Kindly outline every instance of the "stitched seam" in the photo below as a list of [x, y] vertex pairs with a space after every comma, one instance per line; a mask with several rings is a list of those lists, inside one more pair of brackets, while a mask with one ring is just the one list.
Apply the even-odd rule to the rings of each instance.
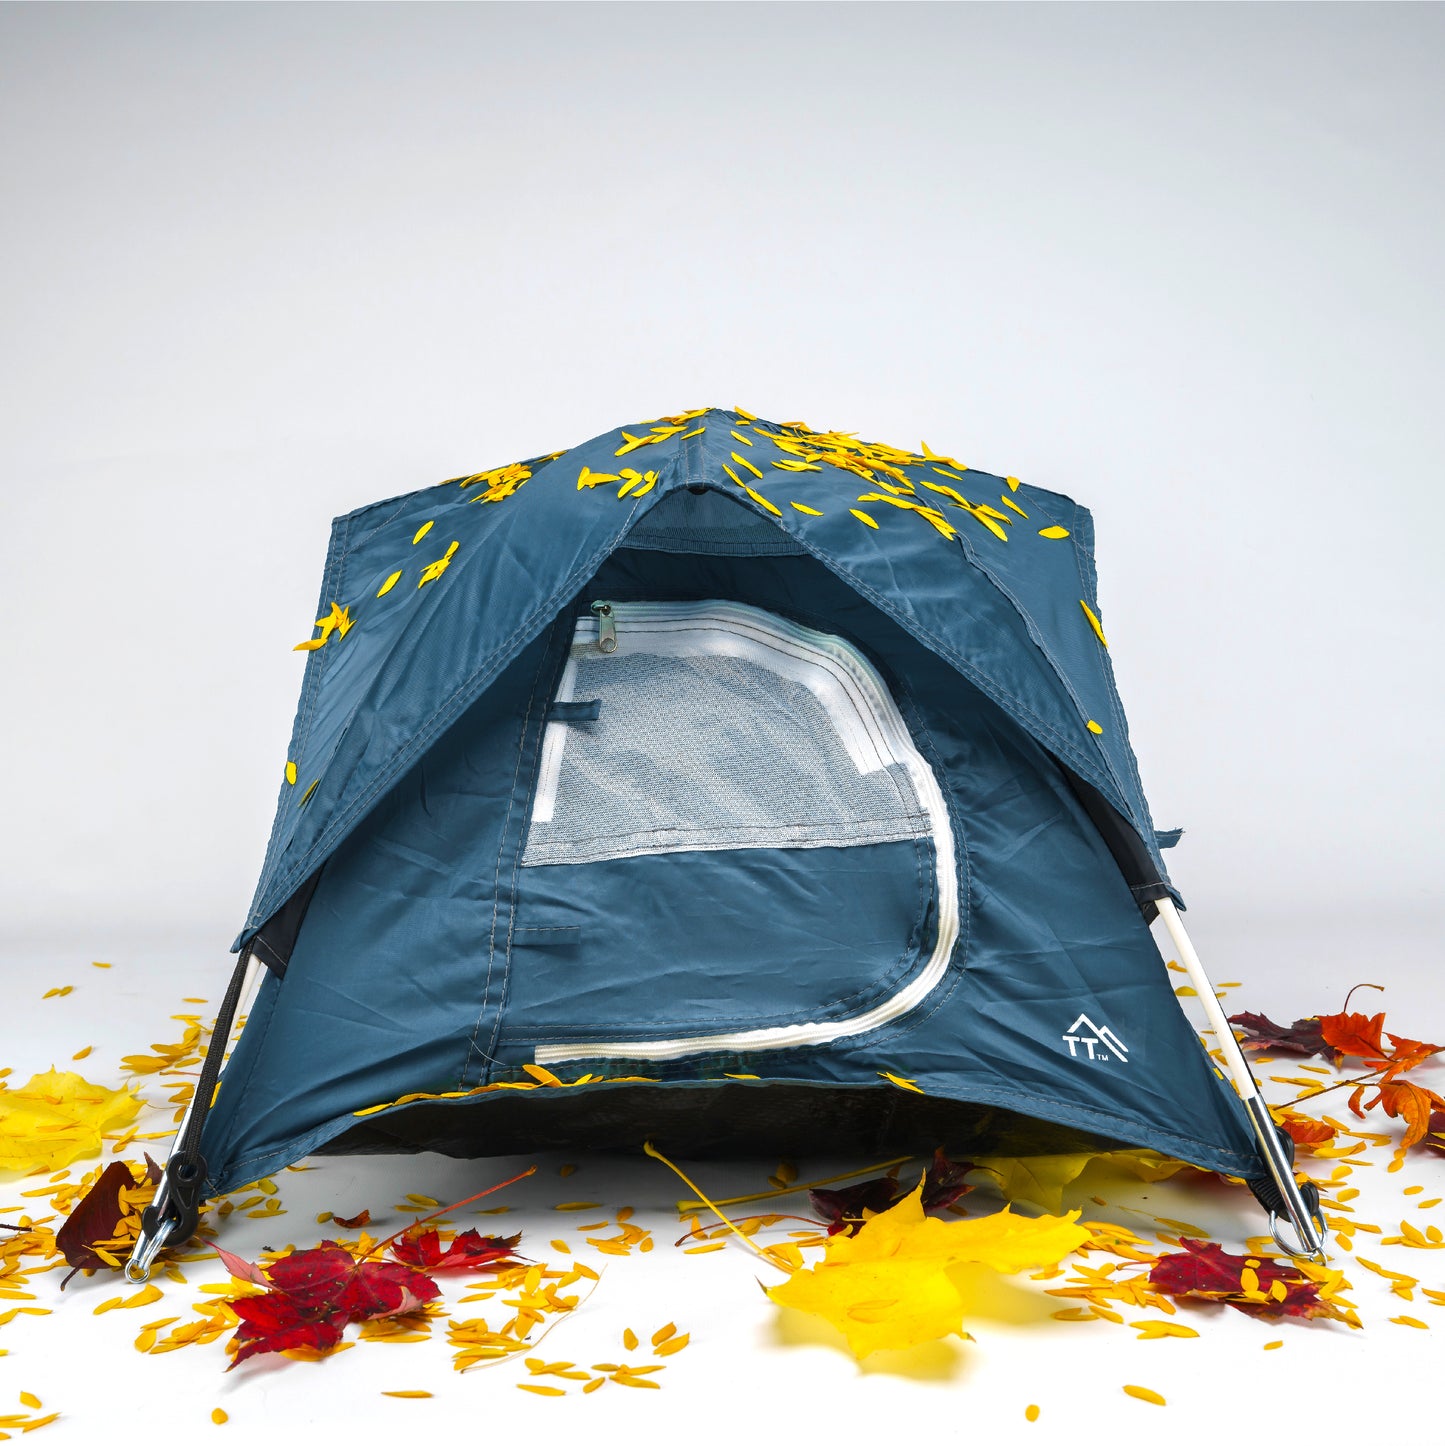
[[[492, 919], [488, 939], [488, 960], [481, 1007], [469, 1039], [467, 1055], [459, 1079], [465, 1085], [474, 1058], [478, 1055], [477, 1039], [490, 1005], [492, 980], [496, 953], [496, 934], [501, 901], [500, 878], [506, 851], [511, 837], [512, 821], [516, 810], [522, 766], [527, 752], [528, 731], [541, 687], [542, 676], [547, 671], [545, 660], [529, 692], [527, 708], [518, 736], [516, 766], [494, 874]], [[511, 926], [516, 922], [515, 862], [506, 955], [509, 961], [511, 946]], [[497, 1027], [500, 1023], [501, 1009], [499, 1001], [497, 1019], [485, 1058], [489, 1064], [495, 1054]], [[551, 655], [549, 647], [544, 650], [544, 655]]]

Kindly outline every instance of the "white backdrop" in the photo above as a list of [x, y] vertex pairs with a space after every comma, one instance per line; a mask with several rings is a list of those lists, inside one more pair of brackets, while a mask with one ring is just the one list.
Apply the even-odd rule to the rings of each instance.
[[3, 230], [0, 452], [4, 812], [0, 873], [5, 928], [30, 933], [94, 923], [235, 930], [258, 868], [287, 739], [330, 516], [369, 500], [580, 440], [609, 425], [716, 403], [935, 449], [1075, 495], [1095, 509], [1108, 634], [1156, 817], [1189, 830], [1174, 867], [1197, 912], [1256, 918], [1283, 903], [1330, 915], [1422, 914], [1441, 897], [1440, 583], [1445, 94], [1437, 81], [1445, 10], [1421, 7], [700, 6], [10, 7], [0, 13]]
[[[570, 444], [622, 422], [712, 403], [936, 450], [1076, 496], [1096, 511], [1104, 620], [1157, 821], [1189, 830], [1171, 862], [1215, 977], [1248, 981], [1233, 1003], [1285, 1016], [1333, 1008], [1358, 978], [1387, 984], [1392, 1023], [1430, 1038], [1445, 1029], [1433, 912], [1441, 898], [1441, 583], [1445, 206], [1445, 10], [1438, 6], [5, 6], [0, 13], [0, 969], [13, 998], [4, 1061], [21, 1077], [94, 1041], [94, 1078], [152, 1037], [182, 991], [215, 998], [265, 848], [331, 516], [373, 499]], [[918, 1406], [910, 1384], [864, 1379], [828, 1353], [769, 1355], [744, 1261], [733, 1273], [753, 1312], [663, 1417], [650, 1417], [703, 1442], [744, 1408], [780, 1427], [795, 1382], [881, 1426]], [[1052, 1381], [1056, 1440], [1073, 1439], [1075, 1403], [1127, 1430], [1157, 1421], [1119, 1410], [1112, 1360], [1025, 1333], [964, 1373], [975, 1423], [1012, 1423], [1037, 1383]], [[1326, 1337], [1293, 1367], [1323, 1381], [1425, 1361], [1434, 1339], [1384, 1324], [1367, 1346]], [[1210, 1359], [1244, 1420], [1276, 1419], [1276, 1387], [1237, 1321]], [[295, 1426], [326, 1419], [367, 1440], [340, 1396], [292, 1373], [259, 1378], [237, 1402], [272, 1403]], [[200, 1420], [215, 1401], [214, 1361], [142, 1382], [154, 1425]], [[82, 1441], [131, 1389], [129, 1355], [96, 1354], [95, 1412], [68, 1403]], [[69, 1388], [58, 1336], [35, 1334], [19, 1386]], [[1149, 1375], [1208, 1416], [1207, 1376], [1181, 1358]], [[761, 1384], [724, 1403], [703, 1390], [716, 1372]], [[443, 1190], [457, 1173], [432, 1161], [402, 1188]], [[661, 1209], [673, 1191], [637, 1176], [618, 1188]], [[364, 1385], [355, 1354], [326, 1378]], [[40, 1004], [42, 988], [70, 982], [81, 992]], [[117, 960], [102, 988], [89, 958]], [[1112, 1395], [1088, 1395], [1096, 1363]]]

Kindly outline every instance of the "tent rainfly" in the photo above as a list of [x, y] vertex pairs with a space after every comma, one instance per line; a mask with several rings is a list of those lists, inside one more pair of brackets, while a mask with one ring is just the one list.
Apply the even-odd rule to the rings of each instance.
[[[577, 446], [370, 504], [334, 522], [274, 828], [202, 1074], [129, 1269], [141, 1279], [161, 1249], [192, 1234], [200, 1202], [311, 1154], [436, 1150], [459, 1158], [566, 1147], [634, 1149], [650, 1138], [677, 1155], [933, 1149], [1014, 1156], [1137, 1145], [1248, 1181], [1285, 1250], [1322, 1253], [1318, 1195], [1293, 1177], [1291, 1141], [1274, 1123], [1186, 934], [1161, 854], [1179, 835], [1154, 830], [1116, 691], [1097, 599], [1090, 514], [1068, 498], [945, 457], [708, 407], [608, 432]], [[1226, 1078], [1183, 1013], [1151, 930], [1158, 920], [1208, 1019]], [[255, 991], [223, 1075], [237, 1006]]]

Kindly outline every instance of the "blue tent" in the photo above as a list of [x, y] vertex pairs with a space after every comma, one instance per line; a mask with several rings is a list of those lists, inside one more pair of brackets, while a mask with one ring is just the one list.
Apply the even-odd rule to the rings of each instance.
[[[721, 409], [700, 409], [607, 432], [578, 446], [371, 504], [335, 521], [275, 823], [251, 910], [233, 948], [265, 974], [211, 1107], [197, 1106], [180, 1135], [147, 1239], [188, 1226], [195, 1203], [314, 1153], [436, 1150], [463, 1157], [565, 1146], [636, 1147], [647, 1138], [681, 1155], [934, 1148], [997, 1156], [1134, 1144], [1247, 1180], [1273, 1214], [1291, 1217], [1304, 1248], [1318, 1246], [1317, 1203], [1296, 1189], [1287, 1152], [1226, 1025], [1219, 1038], [1227, 1080], [1182, 1012], [1147, 921], [1163, 914], [1192, 977], [1201, 981], [1161, 854], [1178, 836], [1155, 831], [1131, 749], [1097, 601], [1091, 516], [1067, 497], [918, 452]], [[229, 990], [197, 1099], [211, 1098], [244, 970]]]

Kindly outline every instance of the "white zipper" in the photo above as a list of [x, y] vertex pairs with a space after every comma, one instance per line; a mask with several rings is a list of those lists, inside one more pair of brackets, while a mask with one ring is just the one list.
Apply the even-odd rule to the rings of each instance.
[[[695, 603], [594, 603], [592, 617], [578, 619], [573, 647], [597, 646], [605, 637], [611, 656], [631, 651], [747, 656], [767, 652], [766, 666], [804, 683], [824, 703], [860, 773], [897, 763], [904, 766], [927, 818], [936, 861], [938, 931], [935, 945], [924, 967], [898, 991], [865, 1013], [841, 1020], [658, 1040], [544, 1045], [536, 1048], [535, 1061], [545, 1065], [571, 1060], [611, 1058], [664, 1061], [703, 1051], [744, 1052], [818, 1045], [879, 1029], [915, 1008], [941, 983], [961, 927], [952, 831], [945, 799], [932, 769], [918, 751], [882, 679], [861, 652], [840, 638], [813, 630], [756, 608], [731, 602], [711, 601]], [[554, 766], [560, 773], [561, 731]], [[555, 802], [556, 776], [552, 776], [550, 809]]]

